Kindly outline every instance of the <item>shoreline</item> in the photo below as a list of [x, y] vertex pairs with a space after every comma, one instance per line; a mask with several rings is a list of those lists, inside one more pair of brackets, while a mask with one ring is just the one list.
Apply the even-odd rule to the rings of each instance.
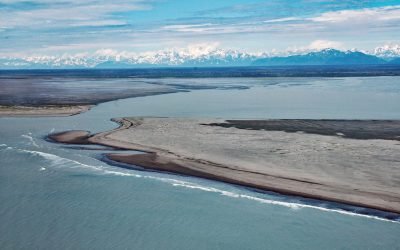
[[100, 104], [112, 101], [141, 97], [161, 95], [168, 94], [178, 93], [180, 91], [176, 89], [177, 90], [159, 91], [148, 93], [138, 93], [132, 94], [127, 97], [118, 97], [113, 99], [105, 100], [88, 104], [40, 104], [35, 106], [29, 105], [16, 105], [0, 104], [0, 118], [5, 117], [29, 117], [33, 118], [40, 117], [65, 117], [77, 115], [90, 111], [94, 107]]
[[86, 112], [90, 110], [95, 105], [47, 105], [33, 106], [17, 105], [13, 106], [9, 105], [0, 105], [0, 117], [65, 117], [77, 115]]
[[292, 192], [287, 193], [282, 190], [278, 190], [268, 189], [250, 184], [241, 183], [224, 179], [219, 179], [218, 177], [202, 175], [202, 176], [191, 173], [192, 174], [186, 174], [180, 171], [164, 170], [157, 167], [145, 167], [133, 164], [123, 161], [116, 161], [109, 157], [110, 153], [106, 154], [102, 154], [98, 159], [108, 164], [109, 165], [128, 170], [143, 171], [147, 171], [159, 173], [171, 174], [181, 176], [192, 177], [209, 180], [209, 181], [220, 182], [236, 186], [237, 188], [241, 188], [245, 190], [249, 190], [253, 192], [271, 195], [274, 196], [282, 196], [288, 199], [287, 202], [291, 203], [291, 202], [331, 209], [336, 209], [361, 215], [372, 216], [396, 222], [400, 221], [400, 213], [395, 211], [390, 211], [358, 204], [332, 200], [319, 197], [312, 197], [308, 195], [295, 194]]
[[[125, 133], [141, 125], [141, 119], [112, 119], [121, 125], [113, 130], [93, 135], [86, 131], [71, 131], [50, 135], [49, 138], [59, 143], [82, 144], [96, 144], [120, 149], [135, 150], [143, 152], [145, 154], [134, 155], [106, 154], [105, 156], [110, 160], [119, 163], [138, 166], [147, 169], [162, 171], [215, 180], [247, 187], [259, 189], [265, 191], [272, 191], [280, 194], [328, 201], [379, 210], [391, 213], [400, 214], [400, 196], [392, 192], [378, 192], [360, 189], [361, 190], [353, 189], [349, 190], [347, 187], [325, 182], [316, 178], [312, 179], [299, 177], [287, 176], [280, 174], [265, 172], [233, 166], [216, 162], [209, 159], [189, 157], [170, 150], [165, 149], [124, 140], [119, 140], [113, 136], [117, 133]], [[351, 140], [353, 139], [338, 138], [342, 140]]]
[[[145, 169], [179, 174], [207, 179], [257, 189], [264, 191], [277, 193], [282, 195], [293, 196], [338, 203], [359, 207], [382, 211], [396, 214], [400, 214], [400, 209], [389, 209], [385, 206], [377, 206], [362, 202], [351, 201], [347, 199], [334, 198], [329, 196], [320, 195], [307, 192], [298, 191], [281, 187], [277, 187], [274, 185], [278, 182], [282, 182], [286, 179], [282, 177], [262, 175], [261, 178], [268, 178], [275, 184], [269, 185], [261, 185], [254, 182], [241, 180], [227, 177], [220, 175], [216, 175], [206, 172], [194, 170], [194, 168], [204, 164], [198, 162], [182, 161], [181, 162], [172, 160], [165, 157], [160, 156], [155, 153], [150, 153], [135, 155], [122, 155], [109, 153], [105, 155], [108, 159], [117, 163], [133, 165], [131, 169], [135, 169], [135, 166], [143, 167]], [[317, 183], [307, 182], [300, 180], [292, 180], [295, 181], [302, 182], [311, 186], [320, 186], [321, 184]], [[259, 178], [257, 173], [251, 173], [247, 172], [246, 174], [253, 174], [253, 179]], [[203, 165], [208, 167], [211, 165]]]
[[[12, 75], [6, 75], [1, 78], [0, 86], [2, 90], [0, 93], [0, 117], [49, 117], [78, 115], [89, 110], [95, 106], [107, 102], [124, 99], [174, 93], [183, 91], [177, 87], [160, 84], [156, 84], [148, 83], [142, 80], [119, 79], [106, 78], [99, 81], [92, 79], [56, 76], [52, 77], [41, 76], [23, 77], [19, 78]], [[49, 82], [54, 83], [58, 84], [49, 84]]]

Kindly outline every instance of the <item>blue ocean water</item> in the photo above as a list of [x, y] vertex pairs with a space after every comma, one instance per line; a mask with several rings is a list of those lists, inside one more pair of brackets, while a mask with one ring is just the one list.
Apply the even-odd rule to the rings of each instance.
[[0, 118], [0, 249], [216, 249], [400, 249], [400, 223], [372, 216], [366, 216], [329, 207], [323, 204], [313, 204], [282, 196], [257, 192], [237, 186], [202, 179], [162, 173], [128, 170], [109, 165], [99, 160], [100, 151], [75, 149], [69, 146], [51, 143], [43, 139], [48, 133], [72, 129], [82, 129], [98, 132], [117, 127], [109, 119], [113, 117], [134, 116], [212, 117], [227, 118], [314, 118], [373, 119], [400, 119], [400, 77], [374, 77], [366, 78], [355, 77], [351, 78], [264, 78], [216, 79], [212, 78], [196, 79], [149, 79], [153, 81], [169, 81], [174, 83], [213, 84], [224, 86], [234, 83], [248, 88], [222, 88], [126, 99], [101, 104], [86, 113], [77, 116], [60, 118]]

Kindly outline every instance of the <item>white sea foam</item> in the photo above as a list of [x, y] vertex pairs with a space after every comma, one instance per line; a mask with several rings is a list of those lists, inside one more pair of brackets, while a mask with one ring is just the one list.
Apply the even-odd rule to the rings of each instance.
[[[8, 147], [7, 149], [13, 149], [18, 151], [36, 156], [38, 156], [50, 162], [49, 166], [53, 167], [74, 168], [83, 168], [95, 171], [102, 174], [109, 174], [121, 176], [126, 176], [141, 177], [143, 176], [131, 173], [127, 173], [118, 171], [109, 170], [101, 166], [99, 166], [89, 165], [75, 160], [64, 158], [60, 156], [54, 154], [31, 150]], [[39, 169], [42, 171], [47, 169], [43, 168]]]
[[337, 213], [345, 215], [354, 216], [378, 220], [383, 221], [396, 223], [400, 223], [399, 221], [395, 221], [376, 216], [370, 215], [361, 214], [349, 211], [339, 210], [341, 209], [328, 208], [306, 204], [301, 203], [280, 201], [257, 197], [252, 196], [245, 194], [239, 194], [210, 187], [206, 187], [186, 182], [178, 182], [173, 184], [173, 186], [178, 186], [187, 188], [200, 190], [208, 192], [219, 193], [220, 195], [227, 196], [233, 198], [238, 198], [250, 200], [258, 202], [265, 204], [276, 205], [286, 207], [295, 210], [304, 208], [311, 209], [320, 210], [320, 211]]
[[104, 170], [105, 175], [106, 174], [109, 174], [119, 176], [126, 176], [133, 177], [142, 178], [143, 176], [141, 175], [130, 173], [121, 172], [117, 171], [108, 170]]
[[34, 139], [31, 135], [32, 135], [32, 133], [28, 133], [28, 135], [23, 134], [23, 135], [20, 136], [27, 139], [31, 142], [32, 145], [39, 148], [40, 146], [36, 143]]
[[22, 149], [18, 149], [18, 151], [28, 153], [32, 155], [34, 155], [39, 156], [51, 162], [51, 166], [54, 167], [69, 167], [71, 168], [82, 167], [94, 170], [99, 170], [103, 171], [104, 170], [100, 167], [89, 165], [73, 160], [65, 158], [52, 154], [39, 151], [28, 150]]
[[[124, 176], [137, 177], [139, 178], [144, 176], [132, 173], [109, 170], [108, 169], [101, 166], [97, 166], [85, 164], [78, 161], [61, 157], [54, 154], [47, 153], [39, 151], [28, 150], [22, 149], [17, 149], [18, 151], [26, 153], [33, 155], [39, 156], [51, 162], [50, 166], [55, 167], [81, 168], [89, 169], [97, 172], [103, 174], [108, 174], [120, 176]], [[45, 168], [41, 168], [40, 171], [46, 170]]]

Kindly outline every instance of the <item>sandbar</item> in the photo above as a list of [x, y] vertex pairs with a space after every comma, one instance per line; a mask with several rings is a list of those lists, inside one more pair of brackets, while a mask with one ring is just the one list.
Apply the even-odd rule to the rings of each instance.
[[[400, 127], [400, 121], [351, 121], [353, 125], [335, 121], [317, 122], [319, 131], [301, 131], [301, 126], [294, 132], [287, 132], [277, 127], [268, 129], [269, 125], [276, 124], [276, 120], [264, 121], [263, 127], [255, 129], [250, 120], [246, 129], [231, 125], [236, 122], [219, 119], [195, 119], [175, 118], [135, 117], [115, 119], [121, 124], [120, 128], [88, 137], [86, 142], [127, 149], [143, 151], [148, 153], [136, 155], [107, 154], [108, 158], [117, 162], [126, 163], [145, 168], [201, 177], [285, 194], [336, 202], [396, 213], [400, 214], [400, 144], [398, 138]], [[388, 133], [370, 132], [374, 139], [365, 139], [345, 138], [345, 133], [351, 126], [362, 127], [365, 122], [365, 131], [369, 131], [368, 126], [377, 127], [391, 124], [392, 138], [388, 139]], [[334, 135], [323, 133], [321, 127], [326, 126], [328, 130], [333, 126], [338, 130]], [[73, 142], [73, 136], [66, 134], [64, 143]], [[299, 120], [292, 120], [292, 126], [299, 124]], [[284, 125], [290, 124], [291, 120], [285, 120]], [[305, 123], [313, 121], [302, 120]], [[247, 122], [239, 121], [242, 125]]]

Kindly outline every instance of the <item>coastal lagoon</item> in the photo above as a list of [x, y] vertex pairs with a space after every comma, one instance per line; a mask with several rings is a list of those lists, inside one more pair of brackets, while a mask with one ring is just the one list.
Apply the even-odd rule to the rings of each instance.
[[73, 129], [80, 129], [100, 132], [114, 128], [118, 125], [109, 120], [114, 117], [141, 116], [215, 118], [238, 119], [304, 118], [317, 119], [400, 119], [400, 77], [372, 77], [316, 78], [188, 78], [132, 79], [132, 85], [141, 82], [180, 87], [181, 92], [152, 96], [125, 99], [103, 103], [80, 115], [60, 118], [0, 118], [0, 249], [44, 249], [65, 248], [78, 249], [275, 249], [398, 249], [400, 245], [400, 223], [374, 216], [363, 215], [343, 210], [330, 204], [293, 197], [288, 197], [208, 180], [164, 173], [124, 169], [101, 162], [101, 154], [107, 150], [93, 150], [93, 148], [57, 144], [44, 140], [48, 134]]

